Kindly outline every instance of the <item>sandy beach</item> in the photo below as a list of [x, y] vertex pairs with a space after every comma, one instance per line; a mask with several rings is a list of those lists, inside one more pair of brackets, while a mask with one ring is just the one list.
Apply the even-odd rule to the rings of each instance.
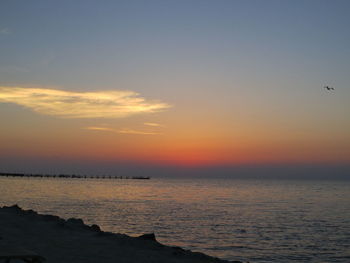
[[193, 252], [177, 247], [172, 247], [163, 245], [158, 242], [153, 234], [148, 234], [137, 237], [131, 237], [126, 235], [107, 232], [102, 231], [97, 225], [88, 226], [80, 219], [71, 219], [65, 220], [57, 216], [39, 214], [32, 210], [24, 210], [16, 205], [8, 207], [6, 206], [0, 208], [0, 249], [3, 248], [2, 254], [6, 253], [6, 249], [13, 247], [32, 251], [45, 258], [45, 262], [60, 263], [64, 262], [85, 263], [109, 262], [130, 263], [143, 262], [147, 263], [156, 262], [178, 263], [183, 262], [193, 263], [200, 262], [214, 262], [218, 263], [231, 262], [240, 263], [237, 261], [228, 261], [208, 256], [202, 253]]

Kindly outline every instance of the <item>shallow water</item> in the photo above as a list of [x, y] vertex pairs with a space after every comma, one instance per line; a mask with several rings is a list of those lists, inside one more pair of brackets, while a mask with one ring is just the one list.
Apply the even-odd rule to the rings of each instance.
[[104, 231], [124, 233], [135, 236], [145, 233], [154, 232], [160, 242], [169, 245], [174, 245], [226, 259], [256, 262], [350, 262], [350, 181], [321, 181], [263, 180], [205, 179], [163, 179], [153, 178], [149, 180], [116, 180], [40, 178], [21, 178], [1, 177], [0, 182], [0, 205], [11, 205], [16, 203], [25, 209], [33, 209], [39, 212], [58, 215], [64, 218], [76, 217], [81, 218], [88, 224], [99, 224]]

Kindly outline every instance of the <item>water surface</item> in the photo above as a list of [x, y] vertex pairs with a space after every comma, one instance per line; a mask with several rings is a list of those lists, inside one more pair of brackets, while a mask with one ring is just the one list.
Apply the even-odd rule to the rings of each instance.
[[350, 181], [339, 181], [245, 180], [223, 179], [168, 179], [134, 180], [34, 178], [20, 178], [2, 177], [0, 181], [0, 205], [11, 205], [16, 203], [23, 208], [36, 210], [41, 213], [54, 214], [66, 218], [74, 217], [81, 218], [88, 224], [99, 224], [104, 231], [118, 232], [136, 236], [145, 233], [154, 232], [160, 242], [169, 245], [174, 245], [226, 259], [256, 262], [350, 262]]

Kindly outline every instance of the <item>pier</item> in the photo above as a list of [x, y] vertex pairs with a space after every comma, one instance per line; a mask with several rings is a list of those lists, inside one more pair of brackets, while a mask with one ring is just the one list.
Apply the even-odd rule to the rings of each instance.
[[51, 178], [60, 178], [81, 179], [125, 179], [142, 180], [146, 180], [150, 179], [150, 177], [138, 176], [121, 176], [101, 175], [87, 175], [67, 174], [37, 174], [27, 173], [29, 174], [23, 173], [6, 173], [2, 172], [1, 174], [0, 172], [0, 177], [20, 177]]

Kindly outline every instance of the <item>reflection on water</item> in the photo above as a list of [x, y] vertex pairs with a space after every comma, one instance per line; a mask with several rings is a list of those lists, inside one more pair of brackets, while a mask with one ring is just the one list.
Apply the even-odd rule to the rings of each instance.
[[0, 205], [11, 205], [16, 203], [26, 209], [33, 209], [42, 213], [54, 214], [65, 218], [74, 217], [83, 218], [86, 223], [100, 225], [103, 230], [124, 233], [134, 236], [150, 232], [155, 232], [158, 240], [164, 244], [175, 245], [227, 259], [259, 262], [350, 262], [350, 207], [350, 182], [338, 181], [263, 181], [220, 179], [182, 179], [120, 180], [72, 179], [45, 178], [0, 178]]

